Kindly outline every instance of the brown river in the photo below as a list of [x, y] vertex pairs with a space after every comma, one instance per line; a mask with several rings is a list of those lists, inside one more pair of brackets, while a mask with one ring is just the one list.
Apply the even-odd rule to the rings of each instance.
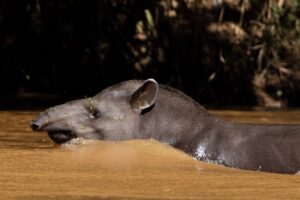
[[[85, 141], [79, 140], [67, 145], [59, 146], [52, 143], [48, 138], [46, 133], [33, 133], [28, 126], [30, 121], [38, 112], [14, 111], [0, 111], [0, 199], [31, 199], [132, 199], [136, 200], [169, 199], [247, 199], [251, 200], [260, 199], [290, 199], [300, 200], [300, 175], [285, 175], [233, 169], [198, 161], [178, 150], [152, 140], [138, 140], [119, 142]], [[300, 123], [300, 111], [237, 111], [224, 110], [210, 112], [214, 114], [235, 121], [243, 121], [263, 123]]]

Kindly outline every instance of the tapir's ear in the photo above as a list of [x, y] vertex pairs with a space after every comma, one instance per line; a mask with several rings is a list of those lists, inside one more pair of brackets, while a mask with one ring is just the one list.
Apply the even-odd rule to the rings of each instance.
[[134, 111], [140, 113], [144, 110], [154, 105], [157, 97], [159, 87], [157, 82], [153, 79], [147, 79], [140, 88], [139, 88], [132, 94], [130, 103]]

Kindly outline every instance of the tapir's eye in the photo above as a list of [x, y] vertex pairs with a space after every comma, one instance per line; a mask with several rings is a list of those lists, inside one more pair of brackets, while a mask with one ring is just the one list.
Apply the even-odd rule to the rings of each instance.
[[99, 110], [94, 109], [94, 110], [91, 112], [90, 117], [94, 119], [95, 117], [95, 119], [101, 117], [101, 114]]

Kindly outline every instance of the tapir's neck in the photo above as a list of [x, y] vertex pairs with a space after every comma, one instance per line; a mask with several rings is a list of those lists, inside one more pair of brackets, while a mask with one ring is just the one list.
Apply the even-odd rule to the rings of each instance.
[[157, 140], [171, 145], [187, 153], [196, 157], [201, 160], [221, 160], [218, 162], [222, 163], [222, 159], [218, 157], [220, 153], [220, 144], [227, 139], [229, 144], [232, 137], [224, 135], [223, 136], [224, 130], [229, 130], [235, 128], [235, 124], [222, 120], [211, 115], [201, 108], [193, 110], [184, 114], [178, 114], [183, 112], [179, 107], [173, 107], [167, 114], [161, 115], [155, 115], [156, 109], [150, 112], [153, 115], [146, 116], [148, 115], [142, 116], [149, 122], [145, 123], [151, 126], [149, 127], [143, 127], [147, 138], [153, 138]]
[[195, 157], [200, 160], [211, 160], [215, 162], [224, 163], [223, 153], [224, 149], [224, 146], [232, 144], [234, 140], [238, 140], [241, 135], [237, 134], [243, 127], [235, 123], [225, 121], [211, 115], [202, 107], [188, 97], [180, 93], [171, 93], [167, 90], [160, 90], [163, 95], [158, 96], [156, 103], [152, 110], [141, 115], [140, 120], [140, 129], [139, 134], [133, 137], [137, 138], [141, 138], [145, 139], [152, 138], [164, 143], [169, 144]]
[[[205, 109], [188, 97], [181, 93], [175, 93], [166, 89], [162, 89], [152, 110], [140, 116], [140, 131], [139, 136], [143, 138], [153, 138], [162, 142], [170, 144], [190, 153], [188, 148], [194, 149], [194, 141], [205, 140], [211, 140], [210, 138], [216, 137], [213, 132], [208, 130], [215, 130], [223, 125], [228, 125], [223, 121], [218, 119], [210, 115]], [[181, 144], [189, 144], [189, 146], [184, 146]]]

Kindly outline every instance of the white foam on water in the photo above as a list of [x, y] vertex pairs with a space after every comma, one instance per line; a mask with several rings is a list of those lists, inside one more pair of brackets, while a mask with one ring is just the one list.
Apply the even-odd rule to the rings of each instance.
[[206, 155], [205, 150], [206, 150], [204, 146], [199, 145], [196, 151], [196, 158], [201, 159], [206, 157]]
[[260, 164], [258, 168], [256, 171], [260, 172], [262, 168], [262, 166]]
[[71, 148], [78, 145], [84, 145], [94, 143], [95, 141], [90, 139], [76, 138], [73, 139], [63, 144], [62, 145], [63, 148]]
[[202, 160], [208, 163], [219, 164], [223, 164], [225, 160], [225, 155], [222, 153], [221, 153], [217, 156], [216, 160], [212, 160], [208, 158], [211, 157], [211, 154], [206, 152], [206, 147], [201, 145], [198, 145], [197, 149], [195, 153], [196, 154], [195, 158], [199, 160]]

